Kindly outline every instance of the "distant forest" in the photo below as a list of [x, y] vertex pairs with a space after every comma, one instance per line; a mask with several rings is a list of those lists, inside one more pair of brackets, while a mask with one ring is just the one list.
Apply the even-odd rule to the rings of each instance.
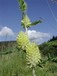
[[54, 36], [48, 41], [52, 41], [57, 40], [57, 36]]

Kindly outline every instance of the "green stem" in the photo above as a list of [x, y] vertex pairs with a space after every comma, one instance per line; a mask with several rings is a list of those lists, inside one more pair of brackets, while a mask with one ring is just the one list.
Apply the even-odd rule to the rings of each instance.
[[26, 33], [28, 36], [28, 30], [26, 26], [25, 27]]
[[35, 67], [32, 67], [32, 76], [36, 76], [35, 69]]

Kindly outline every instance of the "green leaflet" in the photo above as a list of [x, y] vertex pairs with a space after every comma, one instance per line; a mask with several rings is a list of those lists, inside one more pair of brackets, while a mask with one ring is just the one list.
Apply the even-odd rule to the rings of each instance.
[[22, 11], [22, 15], [24, 12], [24, 15], [21, 21], [21, 26], [22, 24], [23, 28], [27, 27], [27, 28], [38, 24], [42, 22], [41, 20], [36, 20], [38, 21], [31, 22], [25, 11], [27, 10], [27, 5], [25, 1], [23, 0], [18, 0], [20, 9]]
[[26, 47], [26, 57], [27, 61], [30, 66], [30, 67], [34, 67], [38, 64], [39, 64], [41, 57], [40, 52], [38, 46], [34, 43], [29, 43]]
[[21, 19], [21, 24], [23, 27], [23, 28], [27, 27], [27, 28], [38, 24], [42, 22], [41, 20], [35, 21], [36, 22], [31, 22], [29, 18], [26, 14], [24, 14], [22, 20]]
[[18, 49], [19, 48], [20, 48], [24, 50], [26, 46], [29, 42], [29, 41], [28, 37], [26, 33], [21, 31], [18, 35], [17, 38]]
[[28, 25], [32, 26], [36, 25], [40, 23], [42, 23], [42, 21], [40, 20], [33, 22], [30, 24]]
[[26, 1], [25, 3], [24, 0], [18, 0], [20, 9], [22, 12], [26, 11], [27, 7]]

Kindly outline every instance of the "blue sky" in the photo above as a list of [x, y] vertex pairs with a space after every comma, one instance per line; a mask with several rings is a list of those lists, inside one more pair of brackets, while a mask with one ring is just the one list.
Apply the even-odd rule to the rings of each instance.
[[[55, 36], [57, 36], [57, 4], [52, 2], [49, 0], [24, 0], [27, 2], [28, 6], [27, 12], [29, 17], [30, 18], [32, 22], [37, 20], [41, 18], [43, 19], [43, 22], [42, 23], [32, 27], [29, 29], [30, 34], [33, 33], [38, 33], [34, 35], [40, 34], [39, 33], [40, 31], [41, 36], [40, 36], [40, 40], [41, 42], [41, 38], [43, 34], [47, 34], [48, 36], [49, 37], [45, 36], [47, 37], [43, 37], [43, 42], [46, 41], [54, 35]], [[22, 26], [21, 28], [21, 23], [20, 23], [22, 16], [21, 12], [19, 8], [19, 6], [17, 0], [0, 0], [0, 41], [1, 41], [5, 40], [6, 36], [5, 38], [6, 33], [5, 35], [5, 30], [10, 30], [11, 33], [14, 33], [15, 35], [10, 37], [10, 32], [9, 34], [6, 40], [12, 40], [10, 39], [15, 40], [17, 35], [20, 30], [23, 30]], [[37, 37], [38, 39], [39, 37], [39, 36]], [[7, 31], [6, 32], [8, 35]], [[4, 34], [3, 32], [4, 30]], [[34, 37], [33, 35], [32, 37]], [[1, 35], [2, 34], [4, 35]]]

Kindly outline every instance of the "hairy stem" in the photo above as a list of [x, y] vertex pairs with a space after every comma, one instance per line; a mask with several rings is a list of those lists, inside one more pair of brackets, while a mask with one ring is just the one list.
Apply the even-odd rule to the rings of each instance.
[[28, 36], [28, 30], [26, 26], [25, 27], [26, 33]]
[[36, 76], [35, 71], [35, 67], [33, 67], [32, 70], [32, 76]]

